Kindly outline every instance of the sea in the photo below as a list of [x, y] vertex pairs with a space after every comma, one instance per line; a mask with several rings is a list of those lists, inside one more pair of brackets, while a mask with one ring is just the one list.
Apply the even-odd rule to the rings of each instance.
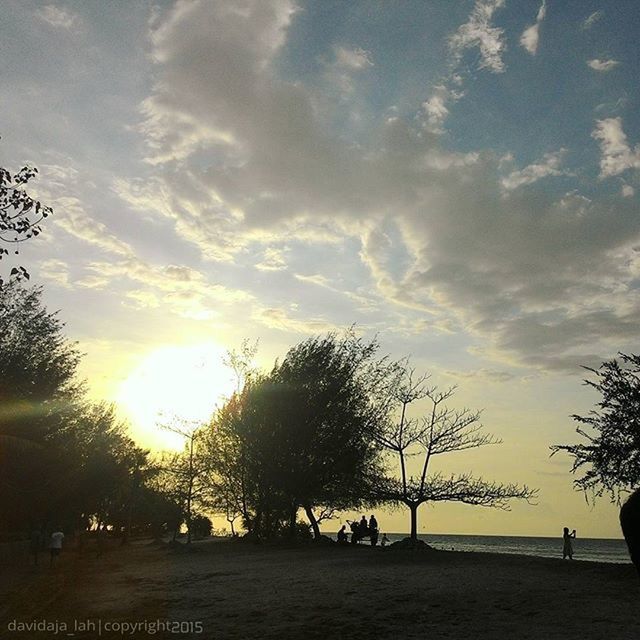
[[[482, 535], [426, 534], [417, 536], [435, 549], [446, 550], [453, 550], [463, 552], [477, 552], [513, 554], [553, 558], [562, 558], [563, 541], [561, 537], [490, 536]], [[624, 539], [579, 538], [572, 540], [574, 552], [574, 560], [594, 562], [619, 563], [630, 563], [627, 547]], [[386, 533], [391, 543], [398, 541], [406, 537], [407, 533]]]

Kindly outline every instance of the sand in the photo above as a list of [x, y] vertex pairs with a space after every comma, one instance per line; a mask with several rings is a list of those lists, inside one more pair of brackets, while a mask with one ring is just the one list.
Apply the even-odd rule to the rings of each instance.
[[[56, 567], [20, 567], [0, 585], [0, 631], [14, 638], [54, 637], [53, 632], [10, 631], [34, 622], [58, 623], [58, 638], [72, 632], [76, 638], [121, 637], [248, 639], [405, 639], [566, 638], [615, 640], [640, 637], [640, 580], [631, 566], [488, 554], [434, 551], [420, 552], [329, 546], [273, 547], [227, 541], [197, 542], [191, 552], [173, 552], [166, 548], [140, 543], [112, 549], [100, 559], [91, 554], [64, 553]], [[157, 620], [172, 621], [176, 629], [192, 629], [192, 633], [149, 633]], [[134, 622], [139, 627], [130, 634]]]

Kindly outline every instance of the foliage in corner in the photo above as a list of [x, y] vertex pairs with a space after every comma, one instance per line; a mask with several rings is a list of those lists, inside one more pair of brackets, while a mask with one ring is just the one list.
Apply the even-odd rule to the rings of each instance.
[[[19, 244], [41, 233], [40, 222], [53, 213], [52, 208], [43, 204], [29, 195], [26, 190], [27, 183], [38, 174], [37, 167], [25, 166], [14, 174], [0, 166], [0, 260], [12, 251], [17, 256]], [[23, 266], [14, 266], [10, 272], [10, 278], [18, 280], [29, 279], [29, 274]], [[6, 284], [0, 274], [0, 287]]]
[[607, 492], [612, 501], [620, 502], [620, 493], [640, 487], [640, 356], [620, 353], [619, 358], [604, 362], [598, 369], [584, 368], [595, 376], [595, 380], [586, 379], [583, 383], [599, 392], [602, 398], [586, 416], [575, 415], [571, 417], [580, 424], [575, 430], [585, 441], [574, 444], [552, 446], [552, 455], [560, 451], [565, 451], [573, 457], [572, 473], [581, 475], [574, 480], [574, 486], [595, 498]]

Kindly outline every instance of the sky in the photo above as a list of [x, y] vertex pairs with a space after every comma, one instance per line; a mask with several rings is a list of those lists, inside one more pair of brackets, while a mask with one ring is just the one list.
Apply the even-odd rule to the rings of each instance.
[[[413, 365], [442, 387], [459, 385], [453, 404], [483, 409], [483, 424], [504, 443], [483, 450], [454, 454], [438, 463], [442, 472], [472, 472], [494, 480], [523, 482], [540, 489], [536, 505], [516, 504], [510, 513], [452, 504], [424, 508], [420, 531], [560, 536], [563, 525], [590, 537], [620, 537], [616, 508], [603, 498], [593, 507], [572, 488], [571, 459], [549, 455], [549, 445], [577, 441], [571, 414], [586, 414], [599, 398], [581, 384], [586, 370], [621, 352], [638, 352], [640, 295], [640, 94], [638, 82], [640, 7], [635, 0], [600, 0], [320, 1], [282, 0], [40, 2], [5, 0], [0, 7], [0, 166], [15, 170], [30, 162], [41, 172], [31, 191], [55, 210], [42, 235], [23, 246], [19, 260], [43, 288], [46, 307], [57, 310], [85, 356], [82, 369], [94, 398], [117, 402], [139, 443], [158, 447], [172, 444], [156, 426], [159, 411], [200, 419], [233, 387], [221, 356], [247, 339], [260, 341], [258, 363], [265, 367], [305, 337], [352, 326], [395, 358], [411, 355]], [[380, 519], [383, 530], [407, 530], [409, 515], [394, 511]]]

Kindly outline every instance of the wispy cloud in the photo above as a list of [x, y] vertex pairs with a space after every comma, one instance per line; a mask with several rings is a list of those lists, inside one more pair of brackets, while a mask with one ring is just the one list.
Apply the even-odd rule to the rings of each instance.
[[592, 69], [599, 72], [607, 72], [618, 66], [620, 62], [616, 60], [610, 59], [603, 60], [599, 59], [594, 59], [587, 61], [587, 65]]
[[273, 247], [267, 247], [264, 252], [262, 261], [256, 264], [255, 268], [261, 271], [281, 271], [287, 269], [287, 263], [285, 257], [285, 250]]
[[520, 38], [520, 44], [532, 55], [536, 54], [539, 42], [539, 26], [546, 16], [546, 0], [543, 1], [538, 11], [535, 23], [525, 29]]
[[360, 48], [352, 49], [341, 46], [337, 46], [335, 49], [335, 62], [336, 66], [354, 70], [359, 70], [368, 67], [373, 66], [373, 62], [371, 57], [371, 53]]
[[510, 191], [524, 185], [532, 184], [544, 177], [566, 175], [566, 171], [561, 169], [562, 162], [566, 154], [565, 148], [545, 154], [540, 161], [529, 165], [520, 170], [514, 170], [501, 180], [501, 184], [505, 190]]
[[486, 69], [495, 73], [500, 73], [504, 71], [505, 67], [502, 56], [506, 48], [503, 29], [493, 26], [492, 21], [495, 11], [504, 6], [506, 0], [477, 0], [467, 22], [460, 26], [456, 32], [449, 40], [450, 47], [455, 59], [460, 60], [467, 49], [479, 48], [480, 55], [479, 68]]
[[603, 10], [599, 10], [592, 13], [586, 18], [582, 22], [580, 27], [584, 30], [589, 30], [601, 19], [604, 14]]
[[65, 288], [71, 288], [69, 268], [68, 264], [64, 261], [57, 259], [49, 259], [40, 262], [38, 272], [39, 276], [54, 283], [59, 286]]
[[317, 334], [337, 329], [335, 325], [321, 318], [301, 319], [292, 317], [285, 309], [279, 308], [264, 308], [256, 311], [253, 315], [254, 320], [270, 328], [286, 331], [290, 331], [301, 334]]
[[630, 169], [640, 169], [640, 145], [632, 149], [623, 128], [621, 117], [598, 120], [595, 129], [592, 133], [592, 137], [599, 141], [601, 150], [600, 169], [600, 176], [604, 178], [618, 175]]
[[434, 86], [431, 93], [430, 97], [422, 103], [422, 108], [423, 112], [426, 117], [426, 129], [433, 133], [440, 134], [444, 132], [443, 126], [444, 122], [449, 114], [449, 105], [463, 97], [464, 93], [462, 90], [443, 83]]
[[41, 7], [34, 13], [37, 17], [55, 28], [70, 30], [80, 25], [80, 19], [78, 15], [67, 8], [49, 4]]

